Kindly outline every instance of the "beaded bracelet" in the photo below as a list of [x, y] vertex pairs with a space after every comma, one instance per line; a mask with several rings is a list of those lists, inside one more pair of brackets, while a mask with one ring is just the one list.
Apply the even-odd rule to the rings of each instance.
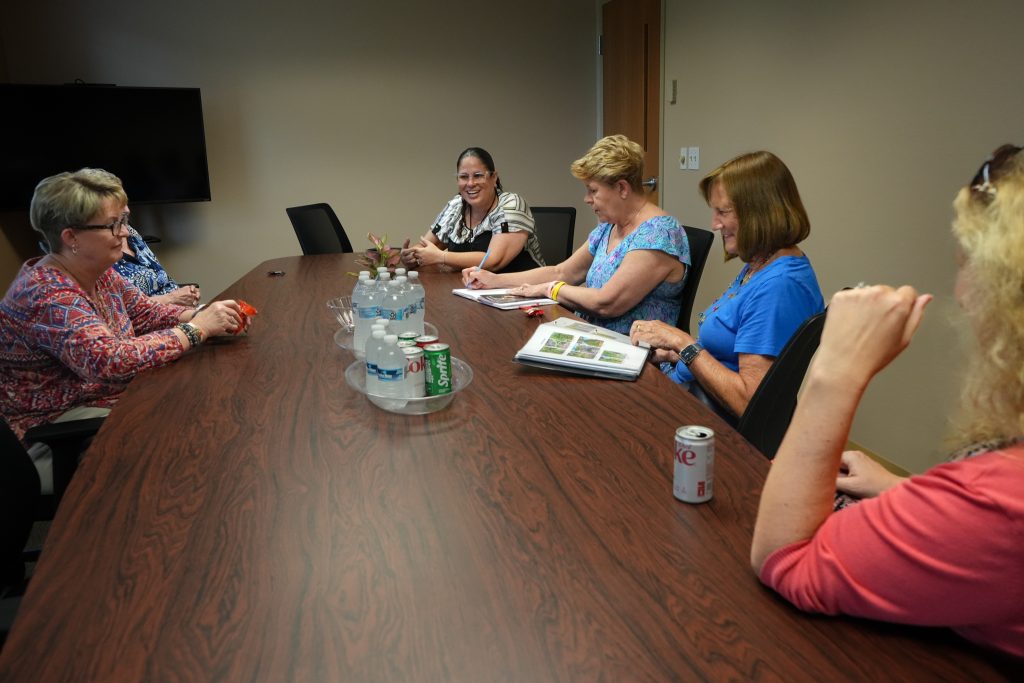
[[178, 323], [176, 327], [181, 330], [188, 340], [191, 347], [197, 347], [202, 341], [202, 336], [197, 327], [191, 323], [188, 322]]

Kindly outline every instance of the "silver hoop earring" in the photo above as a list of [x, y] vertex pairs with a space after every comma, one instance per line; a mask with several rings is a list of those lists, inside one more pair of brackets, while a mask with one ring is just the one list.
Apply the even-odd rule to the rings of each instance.
[[76, 244], [72, 245], [72, 253], [75, 255], [77, 255], [78, 251], [78, 246], [79, 245]]

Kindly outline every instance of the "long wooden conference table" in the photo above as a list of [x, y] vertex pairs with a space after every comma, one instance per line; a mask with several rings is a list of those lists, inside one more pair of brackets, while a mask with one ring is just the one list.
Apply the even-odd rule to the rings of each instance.
[[[166, 368], [144, 373], [131, 384], [84, 459], [58, 513], [0, 664], [1, 681], [444, 681], [999, 680], [1002, 675], [991, 656], [944, 631], [800, 614], [760, 584], [749, 568], [748, 553], [760, 487], [770, 465], [735, 432], [649, 366], [635, 383], [551, 373], [514, 364], [510, 359], [540, 321], [454, 297], [455, 274], [424, 274], [428, 316], [454, 353], [475, 368], [475, 379], [446, 410], [421, 417], [384, 413], [346, 385], [342, 373], [354, 357], [331, 339], [337, 327], [324, 302], [352, 288], [353, 255], [282, 258], [262, 263], [220, 296], [246, 299], [260, 310], [247, 336], [210, 343]], [[676, 501], [671, 493], [673, 433], [682, 424], [703, 424], [717, 431], [715, 498], [696, 506]]]

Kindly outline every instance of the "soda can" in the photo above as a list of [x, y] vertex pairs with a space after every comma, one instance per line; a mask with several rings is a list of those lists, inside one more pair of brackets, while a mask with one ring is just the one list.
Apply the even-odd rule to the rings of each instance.
[[404, 340], [400, 339], [397, 343], [399, 348], [407, 348], [411, 347], [420, 348], [414, 341], [410, 340]]
[[398, 339], [400, 343], [404, 341], [410, 341], [414, 343], [417, 337], [418, 336], [416, 332], [406, 331], [398, 334]]
[[416, 344], [422, 348], [426, 347], [427, 345], [434, 344], [438, 343], [439, 339], [436, 335], [422, 335], [415, 338]]
[[406, 396], [412, 398], [425, 397], [425, 362], [423, 350], [414, 344], [410, 346], [403, 347], [403, 352], [406, 357]]
[[701, 503], [709, 500], [713, 497], [714, 431], [704, 426], [691, 425], [679, 427], [675, 435], [673, 493], [677, 499], [690, 503]]
[[452, 366], [449, 345], [442, 343], [434, 343], [423, 347], [425, 363], [425, 384], [427, 396], [441, 395], [451, 393], [453, 386]]

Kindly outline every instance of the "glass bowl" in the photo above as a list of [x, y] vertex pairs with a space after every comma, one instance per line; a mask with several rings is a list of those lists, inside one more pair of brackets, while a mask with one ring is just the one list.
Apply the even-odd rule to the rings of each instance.
[[388, 412], [410, 415], [420, 415], [436, 412], [445, 408], [452, 402], [457, 394], [472, 382], [474, 373], [470, 365], [460, 359], [452, 357], [453, 387], [450, 393], [442, 395], [417, 398], [404, 398], [388, 397], [367, 393], [365, 385], [366, 378], [365, 363], [359, 360], [353, 362], [345, 369], [345, 378], [348, 385], [364, 395], [371, 403]]
[[[353, 352], [356, 358], [361, 359], [365, 356], [365, 349], [354, 349], [353, 339], [354, 327], [350, 329], [343, 327], [334, 334], [334, 342], [341, 348]], [[436, 326], [428, 322], [424, 322], [424, 334], [438, 336], [438, 332]]]

